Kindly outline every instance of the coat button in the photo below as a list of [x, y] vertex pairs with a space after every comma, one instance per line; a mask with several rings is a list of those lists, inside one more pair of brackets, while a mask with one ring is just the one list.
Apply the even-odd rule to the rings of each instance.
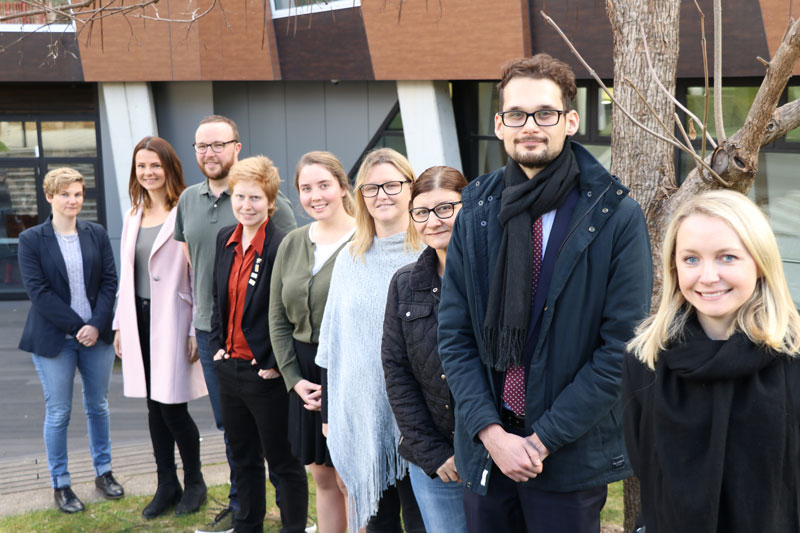
[[409, 311], [410, 312], [406, 312], [405, 316], [408, 317], [412, 316], [411, 315], [411, 312]]
[[446, 375], [445, 374], [441, 374], [440, 378], [444, 381], [446, 379]]
[[588, 191], [587, 193], [587, 197], [591, 197], [592, 195], [592, 191]]
[[543, 311], [547, 311], [548, 310], [548, 306], [544, 306]]
[[492, 195], [491, 195], [487, 197], [488, 201], [493, 201], [493, 199], [494, 199]]
[[484, 227], [487, 225], [487, 222], [485, 221], [481, 221], [480, 224], [483, 228]]
[[434, 287], [432, 290], [433, 293], [437, 293], [438, 292], [438, 288]]
[[595, 227], [594, 226], [590, 226], [588, 229], [589, 232], [593, 232], [595, 231]]
[[158, 276], [154, 276], [153, 278], [156, 282], [160, 281], [160, 277]]
[[623, 190], [620, 189], [616, 191], [617, 196], [618, 195], [622, 195], [623, 194]]
[[480, 182], [479, 180], [475, 182], [476, 186], [480, 186]]
[[467, 482], [466, 484], [469, 489], [471, 486], [471, 482]]
[[479, 206], [481, 206], [485, 203], [484, 202], [483, 200], [479, 200], [478, 203]]
[[445, 404], [444, 407], [446, 410], [449, 410], [449, 404]]
[[604, 214], [608, 213], [608, 208], [604, 208], [600, 211]]

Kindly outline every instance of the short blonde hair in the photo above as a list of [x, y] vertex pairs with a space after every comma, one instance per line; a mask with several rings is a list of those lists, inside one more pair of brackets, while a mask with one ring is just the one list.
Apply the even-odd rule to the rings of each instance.
[[[374, 221], [367, 208], [359, 188], [366, 180], [371, 170], [379, 164], [391, 164], [409, 183], [409, 187], [417, 180], [416, 176], [406, 157], [391, 148], [381, 148], [372, 151], [367, 154], [359, 168], [356, 179], [355, 187], [356, 209], [356, 229], [350, 249], [351, 255], [364, 261], [364, 256], [371, 246], [376, 235], [376, 231]], [[417, 251], [421, 249], [421, 239], [411, 223], [406, 233], [405, 244], [406, 249]]]
[[268, 215], [272, 216], [276, 208], [275, 202], [280, 184], [280, 179], [278, 171], [272, 160], [265, 156], [259, 155], [241, 160], [233, 165], [230, 170], [228, 175], [229, 183], [228, 181], [229, 192], [232, 193], [236, 184], [242, 181], [251, 181], [256, 183], [261, 187], [272, 206], [269, 210]]
[[670, 342], [680, 338], [693, 308], [684, 298], [679, 286], [675, 256], [677, 233], [682, 223], [691, 215], [700, 214], [721, 219], [731, 227], [755, 262], [759, 275], [754, 292], [738, 311], [732, 331], [741, 331], [753, 342], [787, 355], [797, 355], [800, 351], [800, 316], [793, 302], [786, 280], [776, 239], [763, 212], [744, 195], [734, 191], [716, 190], [697, 195], [678, 207], [667, 229], [662, 249], [663, 287], [658, 310], [637, 327], [635, 336], [628, 345], [628, 350], [653, 370], [659, 354]]
[[49, 171], [45, 176], [43, 184], [44, 193], [48, 196], [54, 196], [73, 183], [80, 183], [85, 193], [85, 180], [81, 173], [74, 169], [66, 167], [61, 167]]

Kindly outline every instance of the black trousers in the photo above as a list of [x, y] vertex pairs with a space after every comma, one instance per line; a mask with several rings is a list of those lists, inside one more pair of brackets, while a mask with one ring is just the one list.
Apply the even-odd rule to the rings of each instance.
[[[560, 493], [540, 491], [515, 482], [503, 474], [495, 465], [491, 473], [487, 495], [483, 496], [477, 494], [468, 489], [464, 489], [464, 502], [468, 531], [473, 533], [498, 532], [557, 533], [600, 533], [600, 513], [605, 503], [607, 495], [607, 485], [583, 491]], [[546, 459], [543, 468], [547, 468]]]
[[177, 443], [183, 464], [185, 483], [198, 483], [202, 480], [201, 471], [199, 431], [188, 410], [187, 403], [167, 404], [150, 399], [150, 355], [150, 300], [136, 297], [137, 320], [147, 391], [148, 425], [159, 477], [159, 484], [177, 482], [174, 448]]
[[[366, 526], [367, 533], [403, 533], [403, 525], [407, 533], [425, 533], [425, 527], [411, 485], [410, 478], [406, 476], [384, 490], [380, 499], [377, 513], [371, 517]], [[402, 511], [402, 526], [400, 519]]]
[[241, 507], [234, 520], [237, 533], [262, 532], [266, 509], [265, 476], [265, 457], [271, 471], [279, 475], [281, 499], [279, 506], [283, 526], [281, 533], [303, 533], [306, 527], [308, 500], [308, 488], [305, 470], [301, 462], [291, 454], [288, 438], [288, 394], [281, 378], [266, 380], [258, 376], [257, 368], [248, 361], [231, 358], [214, 361], [214, 368], [219, 381], [220, 403], [225, 431], [231, 450]]

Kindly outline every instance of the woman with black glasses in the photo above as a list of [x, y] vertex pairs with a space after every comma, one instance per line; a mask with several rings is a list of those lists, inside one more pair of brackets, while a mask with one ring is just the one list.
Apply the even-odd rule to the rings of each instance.
[[455, 219], [461, 203], [461, 192], [468, 182], [458, 170], [444, 165], [425, 170], [412, 187], [410, 209], [413, 226], [427, 247], [416, 262], [399, 269], [391, 281], [385, 315], [381, 354], [388, 398], [403, 438], [399, 446], [399, 453], [410, 462], [410, 481], [428, 533], [466, 533], [462, 483], [454, 462], [453, 434], [454, 428], [453, 401], [439, 357], [437, 343], [438, 307], [447, 249]]
[[323, 421], [330, 424], [327, 443], [333, 463], [348, 491], [350, 532], [365, 527], [368, 532], [395, 532], [401, 529], [401, 508], [406, 532], [425, 531], [407, 476], [408, 463], [396, 451], [401, 436], [388, 402], [380, 359], [381, 340], [387, 292], [391, 278], [397, 269], [418, 257], [419, 237], [409, 222], [410, 187], [416, 178], [407, 159], [394, 150], [383, 148], [369, 153], [360, 167], [356, 182], [356, 231], [353, 241], [338, 256], [334, 265], [320, 332], [316, 363], [327, 370], [327, 384], [323, 373]]

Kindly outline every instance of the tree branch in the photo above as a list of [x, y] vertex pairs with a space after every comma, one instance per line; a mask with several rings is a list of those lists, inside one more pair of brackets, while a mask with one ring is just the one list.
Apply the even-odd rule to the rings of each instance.
[[721, 143], [726, 140], [726, 135], [724, 129], [722, 107], [722, 43], [721, 0], [714, 0], [714, 104], [715, 128], [718, 141]]

